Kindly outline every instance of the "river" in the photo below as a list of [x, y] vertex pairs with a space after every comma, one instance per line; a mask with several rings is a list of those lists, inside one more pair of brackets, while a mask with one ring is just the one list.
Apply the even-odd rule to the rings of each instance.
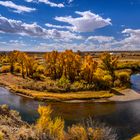
[[[74, 123], [77, 123], [89, 117], [89, 116], [101, 122], [105, 123], [116, 130], [116, 132], [118, 135], [119, 140], [127, 140], [133, 136], [138, 133], [140, 133], [140, 101], [136, 101], [123, 103], [75, 103], [69, 103], [51, 102], [45, 103], [21, 97], [11, 93], [6, 89], [2, 87], [0, 87], [0, 104], [5, 104], [9, 105], [10, 108], [19, 111], [22, 117], [22, 119], [30, 123], [34, 123], [38, 117], [37, 109], [39, 104], [42, 105], [46, 105], [50, 104], [52, 106], [53, 112], [53, 116], [61, 116], [65, 121], [66, 126], [68, 126]], [[140, 92], [140, 74], [136, 74], [131, 76], [131, 78], [132, 88], [137, 91]]]

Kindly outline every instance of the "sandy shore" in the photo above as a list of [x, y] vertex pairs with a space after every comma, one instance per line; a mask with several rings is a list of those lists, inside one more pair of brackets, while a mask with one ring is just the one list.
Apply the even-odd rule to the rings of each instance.
[[119, 93], [109, 98], [105, 99], [98, 99], [84, 100], [77, 100], [65, 101], [63, 102], [71, 103], [75, 103], [84, 102], [82, 103], [87, 102], [95, 102], [99, 103], [112, 102], [128, 102], [133, 101], [140, 100], [140, 93], [139, 93], [132, 89], [125, 89], [117, 92]]
[[127, 89], [120, 91], [120, 95], [115, 95], [111, 97], [108, 99], [109, 101], [122, 102], [126, 102], [131, 101], [140, 100], [140, 93], [139, 93], [132, 89]]

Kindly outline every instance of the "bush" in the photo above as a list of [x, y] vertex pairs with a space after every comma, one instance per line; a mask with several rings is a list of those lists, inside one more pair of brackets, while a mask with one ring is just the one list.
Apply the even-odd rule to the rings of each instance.
[[70, 86], [71, 84], [69, 80], [64, 76], [63, 76], [58, 80], [56, 85], [60, 88], [65, 89], [63, 90], [69, 91], [70, 90]]
[[115, 81], [115, 85], [118, 86], [128, 86], [130, 83], [130, 74], [127, 72], [119, 72], [121, 73], [117, 73], [117, 80]]
[[112, 77], [109, 75], [105, 75], [103, 78], [104, 83], [106, 87], [111, 87], [112, 85]]
[[10, 66], [9, 65], [7, 66], [2, 66], [0, 70], [0, 72], [5, 73], [11, 72], [10, 71]]
[[36, 127], [39, 132], [43, 134], [44, 133], [48, 134], [49, 135], [54, 139], [61, 140], [63, 140], [64, 136], [64, 121], [60, 118], [57, 117], [53, 119], [52, 120], [51, 115], [52, 111], [50, 106], [39, 106], [38, 111], [38, 112], [40, 115], [40, 117], [37, 122]]
[[73, 126], [68, 128], [68, 134], [67, 139], [70, 140], [88, 140], [87, 133], [85, 129], [82, 125], [73, 125]]
[[110, 75], [105, 75], [104, 77], [100, 79], [97, 77], [95, 81], [95, 86], [96, 90], [106, 90], [110, 88], [111, 86], [112, 88], [112, 79]]
[[114, 130], [104, 124], [102, 124], [98, 122], [91, 120], [93, 119], [89, 119], [87, 120], [86, 120], [85, 124], [83, 124], [73, 125], [73, 126], [68, 128], [68, 131], [66, 140], [115, 140], [117, 139], [117, 135], [116, 135]]
[[36, 72], [40, 74], [44, 74], [45, 73], [45, 69], [42, 65], [38, 65], [37, 70], [36, 68]]
[[119, 73], [118, 77], [122, 83], [123, 84], [130, 82], [130, 77], [129, 73], [125, 72], [120, 72], [122, 73]]
[[115, 79], [114, 86], [117, 87], [121, 87], [122, 85], [121, 81], [119, 80], [121, 79], [117, 79], [116, 81]]
[[21, 73], [21, 67], [17, 65], [17, 66], [14, 67], [14, 71], [17, 73]]
[[0, 132], [0, 140], [3, 140], [3, 134], [4, 133]]
[[133, 137], [131, 140], [140, 140], [140, 135], [136, 135], [138, 136]]
[[73, 91], [77, 91], [84, 90], [84, 83], [80, 81], [78, 81], [74, 82], [71, 86], [71, 90]]
[[32, 78], [36, 80], [42, 80], [42, 82], [45, 78], [45, 76], [44, 75], [37, 72], [33, 74]]

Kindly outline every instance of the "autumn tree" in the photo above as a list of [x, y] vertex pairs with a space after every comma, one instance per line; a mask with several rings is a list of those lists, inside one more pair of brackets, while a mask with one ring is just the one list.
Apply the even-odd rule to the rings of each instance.
[[96, 61], [94, 61], [91, 55], [86, 55], [88, 56], [85, 56], [82, 64], [81, 71], [81, 75], [84, 80], [89, 83], [92, 83], [94, 79], [94, 72], [96, 71], [98, 64]]
[[75, 78], [79, 76], [81, 64], [81, 56], [75, 53], [71, 50], [66, 50], [66, 51], [61, 53], [59, 57], [59, 62], [62, 67], [63, 73], [62, 71], [62, 76], [64, 76], [72, 82], [74, 82], [75, 79], [77, 79]]
[[110, 54], [111, 53], [103, 53], [100, 58], [101, 58], [102, 64], [102, 69], [108, 71], [110, 75], [112, 78], [112, 84], [114, 87], [114, 83], [116, 78], [115, 73], [115, 69], [116, 71], [118, 61], [118, 57]]
[[57, 51], [54, 51], [46, 53], [45, 57], [46, 65], [47, 74], [53, 79], [56, 79], [60, 77], [57, 75], [57, 65], [59, 53]]
[[26, 70], [26, 75], [29, 77], [33, 77], [33, 75], [36, 71], [38, 66], [38, 62], [33, 58], [28, 56], [27, 58], [26, 56], [26, 62], [25, 66]]
[[49, 76], [54, 79], [59, 79], [63, 76], [67, 79], [69, 79], [72, 83], [75, 79], [77, 75], [78, 76], [80, 72], [81, 61], [81, 57], [77, 54], [76, 55], [73, 51], [69, 50], [64, 51], [66, 52], [60, 52], [60, 53], [56, 51], [51, 52], [47, 53], [46, 53], [45, 57], [46, 63], [46, 69]]
[[19, 55], [19, 51], [15, 51], [17, 50], [10, 52], [8, 55], [8, 61], [10, 64], [10, 72], [13, 73], [14, 73], [14, 65], [17, 61], [18, 55]]
[[26, 71], [27, 59], [28, 58], [27, 54], [23, 52], [19, 52], [18, 57], [18, 63], [20, 64], [21, 68], [22, 77], [25, 78]]

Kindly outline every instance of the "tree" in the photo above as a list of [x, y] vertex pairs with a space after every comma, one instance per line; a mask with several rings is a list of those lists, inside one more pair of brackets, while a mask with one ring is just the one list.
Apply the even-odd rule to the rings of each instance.
[[10, 52], [8, 55], [8, 61], [10, 64], [10, 71], [13, 75], [14, 71], [14, 65], [17, 61], [17, 59], [19, 55], [20, 52], [15, 50], [15, 51]]
[[75, 78], [79, 76], [81, 64], [81, 56], [75, 53], [71, 50], [66, 50], [66, 51], [61, 53], [59, 57], [59, 62], [62, 67], [63, 73], [62, 71], [62, 76], [66, 77], [66, 78], [72, 82], [74, 82], [75, 79], [77, 79]]
[[57, 65], [59, 53], [57, 51], [54, 51], [46, 53], [45, 57], [46, 65], [47, 74], [53, 79], [55, 79], [59, 78], [58, 74], [57, 73]]
[[23, 52], [19, 52], [18, 59], [18, 63], [20, 64], [21, 68], [22, 77], [25, 78], [26, 70], [27, 58], [28, 58], [27, 54]]
[[82, 64], [81, 71], [81, 75], [86, 82], [91, 83], [94, 81], [94, 72], [96, 71], [98, 64], [96, 61], [94, 61], [91, 55], [86, 55], [88, 56], [85, 56]]
[[102, 64], [102, 68], [103, 70], [107, 70], [111, 76], [112, 78], [112, 86], [114, 86], [114, 83], [116, 79], [115, 73], [116, 67], [117, 69], [118, 57], [113, 55], [112, 55], [108, 53], [103, 53], [100, 58], [101, 58]]
[[54, 79], [59, 79], [63, 76], [64, 77], [72, 82], [74, 82], [75, 78], [79, 75], [80, 71], [81, 63], [81, 56], [77, 54], [76, 55], [73, 51], [69, 50], [65, 50], [67, 51], [59, 53], [57, 51], [53, 51], [53, 52], [46, 53], [45, 57], [46, 63], [46, 67], [48, 75], [49, 76]]

